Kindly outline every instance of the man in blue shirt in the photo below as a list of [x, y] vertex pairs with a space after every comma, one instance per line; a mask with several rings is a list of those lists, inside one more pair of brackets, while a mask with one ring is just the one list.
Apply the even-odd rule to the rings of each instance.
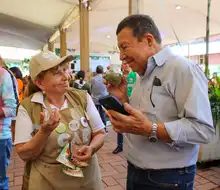
[[199, 149], [199, 144], [204, 144], [208, 143], [213, 139], [215, 132], [213, 125], [212, 115], [208, 95], [208, 81], [200, 67], [196, 64], [188, 59], [174, 54], [169, 47], [162, 49], [162, 42], [160, 33], [152, 18], [147, 15], [131, 15], [122, 20], [119, 24], [116, 31], [121, 60], [130, 66], [133, 71], [138, 73], [140, 78], [135, 85], [130, 99], [126, 93], [127, 85], [124, 79], [116, 89], [114, 86], [108, 85], [109, 92], [118, 98], [124, 106], [126, 111], [131, 115], [128, 116], [109, 110], [110, 119], [115, 131], [121, 133], [126, 133], [129, 143], [124, 143], [124, 150], [128, 163], [127, 190], [155, 190], [164, 189], [193, 190], [193, 184], [196, 171], [196, 165]]
[[[109, 94], [106, 87], [103, 82], [104, 80], [102, 74], [103, 76], [103, 68], [100, 64], [98, 67], [97, 65], [96, 71], [97, 75], [96, 76], [92, 78], [91, 83], [91, 95], [98, 111], [103, 122], [105, 126], [106, 126], [106, 122], [107, 118], [106, 114], [101, 105], [100, 106], [98, 99], [108, 95]], [[106, 133], [108, 132], [106, 127], [105, 128]]]

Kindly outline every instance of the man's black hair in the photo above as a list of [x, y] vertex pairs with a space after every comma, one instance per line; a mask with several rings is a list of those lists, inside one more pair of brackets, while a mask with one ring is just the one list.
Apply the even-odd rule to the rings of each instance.
[[119, 24], [116, 31], [116, 35], [117, 35], [125, 28], [130, 28], [133, 32], [133, 36], [137, 37], [139, 41], [141, 40], [144, 35], [145, 34], [147, 33], [152, 34], [158, 44], [161, 44], [162, 41], [161, 36], [159, 30], [156, 25], [152, 18], [150, 16], [141, 14], [133, 14], [135, 15], [131, 15], [123, 19]]
[[103, 72], [103, 66], [100, 65], [96, 67], [96, 73], [98, 74], [102, 74]]

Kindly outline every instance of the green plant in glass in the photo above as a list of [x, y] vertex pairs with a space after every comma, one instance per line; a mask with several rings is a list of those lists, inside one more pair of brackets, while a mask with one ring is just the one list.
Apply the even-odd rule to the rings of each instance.
[[106, 81], [112, 85], [117, 86], [121, 83], [121, 80], [123, 76], [123, 74], [121, 70], [121, 65], [117, 64], [112, 64], [106, 68], [109, 69], [106, 72], [103, 76], [103, 77]]

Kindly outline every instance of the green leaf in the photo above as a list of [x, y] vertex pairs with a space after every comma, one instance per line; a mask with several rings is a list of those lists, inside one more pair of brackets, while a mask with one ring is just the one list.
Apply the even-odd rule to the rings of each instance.
[[215, 93], [219, 98], [220, 96], [220, 89], [216, 87], [215, 92]]
[[220, 84], [220, 77], [218, 75], [216, 78], [217, 83]]

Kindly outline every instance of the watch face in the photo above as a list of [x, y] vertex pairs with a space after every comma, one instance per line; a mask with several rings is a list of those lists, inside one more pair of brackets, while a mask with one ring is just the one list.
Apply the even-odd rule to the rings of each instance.
[[153, 143], [157, 141], [157, 138], [153, 136], [151, 137], [149, 137], [149, 141]]

